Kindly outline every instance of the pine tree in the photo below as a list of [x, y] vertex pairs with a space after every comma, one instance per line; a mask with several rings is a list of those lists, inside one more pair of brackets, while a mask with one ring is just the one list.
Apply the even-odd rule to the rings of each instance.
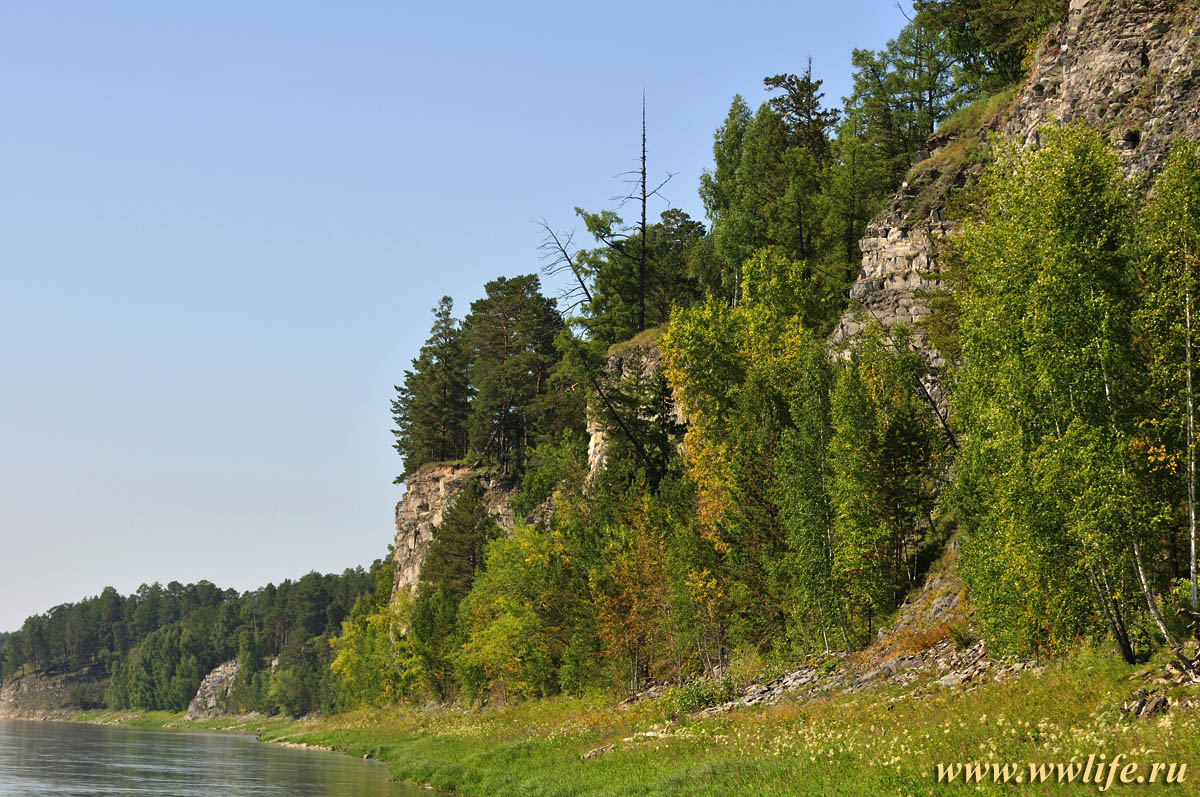
[[545, 414], [536, 411], [534, 402], [548, 390], [550, 370], [559, 358], [553, 341], [563, 325], [554, 300], [542, 296], [537, 275], [530, 274], [511, 278], [500, 277], [485, 285], [486, 297], [473, 303], [466, 321], [468, 350], [471, 358], [470, 381], [475, 390], [467, 425], [471, 450], [496, 462], [507, 473], [518, 473], [522, 470], [527, 448], [540, 442], [541, 431], [552, 424]]
[[862, 138], [869, 146], [873, 155], [884, 164], [889, 176], [888, 190], [898, 186], [912, 163], [912, 157], [924, 144], [951, 108], [954, 95], [953, 60], [946, 51], [944, 38], [924, 24], [925, 19], [920, 17], [908, 25], [881, 51], [857, 49], [852, 53], [854, 90], [847, 103], [846, 115], [858, 113], [863, 124]]
[[1031, 47], [1050, 25], [1066, 18], [1067, 0], [917, 0], [918, 20], [944, 37], [946, 49], [954, 58], [960, 72], [960, 82], [973, 93], [995, 90], [1025, 78], [1024, 60]]
[[430, 336], [412, 363], [414, 368], [405, 371], [404, 385], [396, 386], [397, 396], [392, 403], [396, 442], [394, 446], [403, 458], [404, 474], [396, 480], [402, 481], [427, 462], [451, 460], [465, 456], [467, 448], [466, 423], [470, 393], [467, 377], [467, 361], [462, 331], [453, 317], [451, 297], [443, 297], [433, 312], [434, 320]]
[[[598, 214], [583, 214], [588, 228], [603, 247], [579, 253], [578, 261], [586, 264], [595, 277], [589, 316], [582, 322], [591, 338], [609, 344], [627, 340], [637, 334], [639, 285], [636, 240], [615, 240], [622, 226], [622, 220], [611, 211]], [[648, 226], [646, 232], [643, 321], [646, 327], [665, 325], [675, 304], [689, 304], [699, 296], [699, 286], [691, 274], [690, 263], [696, 246], [705, 234], [704, 226], [682, 211], [672, 207], [661, 214], [660, 221]], [[635, 249], [632, 256], [625, 247]]]
[[849, 361], [838, 373], [831, 402], [833, 434], [830, 446], [831, 489], [836, 510], [833, 562], [839, 591], [855, 602], [866, 615], [868, 631], [872, 616], [892, 610], [915, 583], [915, 551], [921, 529], [929, 524], [939, 460], [933, 414], [919, 393], [924, 361], [910, 348], [906, 329], [893, 329], [890, 344], [885, 342], [883, 330], [874, 325], [865, 330]]
[[764, 78], [763, 82], [767, 90], [781, 90], [784, 94], [772, 98], [769, 102], [772, 109], [781, 117], [789, 132], [789, 144], [810, 152], [820, 164], [828, 157], [830, 145], [829, 134], [836, 122], [838, 114], [835, 110], [823, 108], [821, 104], [824, 94], [820, 90], [823, 81], [812, 77], [812, 60], [810, 56], [805, 73], [801, 76], [790, 74], [782, 74]]

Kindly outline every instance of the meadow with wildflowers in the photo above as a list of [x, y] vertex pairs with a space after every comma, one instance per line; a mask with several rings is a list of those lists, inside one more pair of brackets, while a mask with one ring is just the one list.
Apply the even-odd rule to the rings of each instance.
[[[561, 697], [478, 708], [436, 706], [359, 710], [316, 720], [222, 719], [196, 725], [156, 716], [156, 724], [258, 733], [263, 741], [334, 749], [387, 762], [394, 778], [464, 795], [678, 794], [697, 795], [870, 795], [927, 794], [967, 787], [937, 783], [938, 763], [1084, 763], [1090, 755], [1122, 753], [1134, 761], [1187, 763], [1185, 783], [1169, 788], [1186, 794], [1200, 760], [1200, 691], [1149, 683], [1169, 696], [1169, 711], [1139, 720], [1122, 711], [1122, 703], [1161, 672], [1161, 662], [1128, 666], [1102, 648], [1084, 645], [1078, 652], [1002, 681], [942, 689], [932, 679], [904, 686], [884, 685], [855, 693], [784, 699], [774, 705], [745, 708], [708, 716], [679, 714], [672, 692], [629, 705], [617, 705], [610, 696]], [[1030, 794], [1093, 793], [1097, 785], [1047, 782], [1019, 787]], [[987, 783], [970, 786], [984, 791], [1014, 788]]]

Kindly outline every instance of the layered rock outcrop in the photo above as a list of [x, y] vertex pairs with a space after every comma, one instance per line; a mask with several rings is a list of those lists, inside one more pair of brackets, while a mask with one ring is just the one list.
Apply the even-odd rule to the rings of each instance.
[[190, 721], [210, 718], [223, 712], [225, 702], [233, 688], [239, 669], [238, 661], [234, 659], [220, 664], [202, 680], [195, 696], [189, 703], [184, 719]]
[[[635, 367], [641, 368], [644, 377], [655, 377], [662, 370], [663, 354], [658, 342], [661, 333], [653, 334], [647, 332], [626, 343], [615, 346], [606, 359], [601, 381], [605, 384], [612, 385], [631, 375]], [[587, 424], [589, 481], [603, 469], [607, 456], [607, 444], [610, 432], [607, 414], [602, 406], [594, 406], [589, 410]], [[682, 425], [687, 421], [679, 403], [671, 402], [671, 417], [674, 422]]]
[[108, 682], [98, 667], [92, 672], [52, 676], [39, 674], [29, 675], [9, 681], [0, 688], [0, 717], [27, 717], [36, 718], [74, 710], [93, 708], [103, 706]]
[[[945, 218], [947, 198], [980, 171], [979, 164], [961, 156], [976, 147], [965, 147], [966, 137], [982, 140], [993, 134], [1031, 147], [1038, 144], [1038, 129], [1047, 123], [1083, 120], [1109, 137], [1118, 149], [1127, 176], [1151, 175], [1159, 168], [1173, 141], [1181, 136], [1200, 140], [1200, 9], [1193, 4], [1162, 0], [1132, 3], [1113, 0], [1071, 0], [1067, 19], [1055, 25], [1034, 55], [1030, 76], [1018, 89], [1007, 112], [986, 119], [978, 129], [962, 131], [956, 139], [936, 134], [919, 155], [909, 178], [882, 213], [869, 224], [861, 242], [862, 266], [851, 292], [852, 306], [829, 338], [834, 347], [853, 338], [873, 319], [889, 329], [901, 323], [912, 327], [930, 314], [924, 291], [940, 288], [936, 241], [953, 230]], [[917, 342], [936, 365], [941, 361], [917, 331]]]
[[1200, 138], [1200, 9], [1193, 4], [1160, 0], [1145, 2], [1115, 2], [1111, 0], [1071, 0], [1068, 19], [1056, 25], [1036, 54], [1030, 76], [1020, 89], [1011, 112], [1000, 130], [1007, 139], [1036, 146], [1038, 127], [1053, 120], [1071, 122], [1081, 119], [1110, 137], [1119, 150], [1126, 175], [1152, 174], [1158, 169], [1176, 137]]
[[503, 529], [512, 530], [513, 518], [509, 503], [517, 486], [515, 480], [502, 474], [499, 470], [472, 465], [435, 463], [424, 466], [407, 481], [405, 493], [395, 508], [395, 525], [393, 598], [402, 590], [412, 590], [416, 587], [427, 548], [446, 512], [466, 486], [473, 481], [478, 481], [484, 489], [482, 501]]

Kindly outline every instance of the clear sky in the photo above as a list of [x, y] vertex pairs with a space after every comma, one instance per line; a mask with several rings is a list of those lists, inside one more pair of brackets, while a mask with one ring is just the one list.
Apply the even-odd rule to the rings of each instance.
[[0, 599], [0, 630], [17, 629], [25, 616], [114, 587], [127, 594], [143, 582], [204, 580], [243, 590], [305, 574], [370, 564], [390, 543], [399, 459], [392, 447], [389, 400], [429, 329], [431, 307], [449, 293], [461, 317], [488, 279], [537, 269], [538, 219], [570, 229], [576, 204], [597, 211], [624, 188], [613, 176], [633, 167], [638, 147], [641, 94], [646, 91], [651, 176], [677, 173], [664, 192], [672, 204], [703, 218], [695, 186], [711, 158], [712, 135], [738, 91], [754, 106], [765, 98], [763, 76], [804, 70], [808, 55], [832, 105], [848, 91], [852, 48], [880, 48], [905, 22], [892, 0], [770, 3], [278, 3], [0, 3]]

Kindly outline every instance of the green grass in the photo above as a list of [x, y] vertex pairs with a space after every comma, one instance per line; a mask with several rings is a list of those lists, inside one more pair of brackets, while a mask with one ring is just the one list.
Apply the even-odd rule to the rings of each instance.
[[981, 98], [960, 108], [942, 120], [937, 129], [935, 136], [956, 137], [965, 134], [974, 135], [981, 128], [993, 122], [1001, 113], [1005, 112], [1016, 94], [1018, 86], [1011, 86]]
[[979, 131], [992, 124], [1006, 112], [1016, 95], [1015, 85], [979, 99], [959, 109], [941, 122], [933, 137], [943, 143], [927, 158], [913, 165], [904, 178], [915, 194], [906, 215], [911, 222], [925, 218], [933, 207], [943, 203], [952, 190], [958, 173], [980, 162], [986, 149], [986, 141], [979, 136]]
[[666, 324], [646, 329], [639, 333], [629, 340], [613, 344], [607, 351], [607, 357], [620, 357], [633, 348], [640, 348], [644, 349], [656, 344], [667, 329]]
[[[264, 740], [319, 745], [387, 761], [395, 778], [464, 794], [499, 795], [666, 794], [711, 795], [752, 794], [874, 795], [913, 794], [956, 788], [936, 785], [936, 764], [973, 761], [1039, 763], [1085, 760], [1089, 754], [1127, 754], [1135, 761], [1188, 763], [1190, 784], [1200, 779], [1200, 716], [1195, 709], [1178, 707], [1154, 719], [1130, 720], [1115, 709], [1142, 683], [1138, 669], [1123, 665], [1109, 650], [1087, 650], [1047, 665], [1043, 676], [1030, 673], [968, 691], [933, 689], [923, 696], [908, 696], [914, 687], [884, 687], [860, 693], [744, 710], [709, 718], [670, 721], [670, 698], [620, 708], [603, 698], [555, 698], [488, 710], [449, 709], [435, 712], [408, 709], [353, 712], [318, 721], [267, 722], [260, 733]], [[1093, 793], [1097, 786], [1046, 784], [1024, 786], [1022, 794]], [[613, 751], [585, 760], [584, 752], [612, 744]]]
[[[1149, 681], [1163, 662], [1127, 667], [1109, 650], [1086, 647], [1069, 657], [1046, 663], [1043, 675], [1027, 672], [999, 683], [986, 681], [976, 688], [940, 689], [927, 682], [904, 687], [884, 686], [851, 695], [834, 695], [736, 711], [712, 717], [672, 720], [677, 702], [671, 695], [621, 708], [606, 696], [562, 697], [491, 708], [361, 710], [322, 719], [222, 718], [193, 724], [172, 713], [85, 712], [72, 717], [80, 721], [171, 729], [206, 729], [259, 734], [262, 740], [326, 747], [387, 762], [395, 779], [469, 795], [679, 794], [684, 795], [862, 795], [924, 794], [965, 790], [961, 781], [951, 786], [936, 784], [936, 764], [976, 762], [1029, 764], [1085, 761], [1090, 754], [1124, 754], [1139, 763], [1187, 763], [1189, 776], [1181, 787], [1138, 786], [1135, 793], [1191, 793], [1200, 777], [1200, 710], [1179, 705], [1182, 700], [1200, 701], [1200, 689], [1162, 686]], [[1139, 687], [1165, 688], [1175, 705], [1169, 713], [1142, 720], [1129, 719], [1116, 708]], [[1017, 788], [1020, 794], [1092, 794], [1099, 788], [1094, 784], [1001, 786], [988, 782], [977, 790], [996, 793]], [[582, 755], [608, 744], [613, 750], [587, 760]]]

